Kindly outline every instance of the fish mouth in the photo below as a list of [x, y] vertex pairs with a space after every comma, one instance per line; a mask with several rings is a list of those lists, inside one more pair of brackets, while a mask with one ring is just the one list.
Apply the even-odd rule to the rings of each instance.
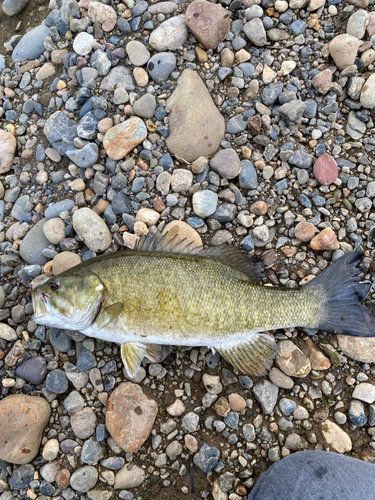
[[36, 319], [43, 317], [47, 311], [47, 307], [46, 307], [48, 299], [49, 298], [47, 294], [45, 294], [39, 290], [35, 290], [32, 294], [32, 302], [34, 313], [33, 318]]

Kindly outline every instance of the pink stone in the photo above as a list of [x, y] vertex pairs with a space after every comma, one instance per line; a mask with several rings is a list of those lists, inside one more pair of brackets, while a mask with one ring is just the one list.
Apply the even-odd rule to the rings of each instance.
[[104, 32], [108, 32], [112, 31], [114, 27], [116, 24], [116, 19], [108, 19], [102, 24], [102, 28]]
[[338, 176], [338, 168], [336, 162], [332, 156], [327, 153], [322, 154], [316, 161], [313, 168], [313, 174], [320, 184], [325, 185], [330, 184], [336, 180]]

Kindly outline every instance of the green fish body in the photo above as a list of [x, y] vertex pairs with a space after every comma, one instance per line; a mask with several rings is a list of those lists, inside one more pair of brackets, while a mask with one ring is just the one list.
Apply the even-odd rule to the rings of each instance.
[[[331, 321], [332, 298], [327, 287], [322, 285], [317, 278], [302, 289], [282, 289], [258, 285], [261, 276], [256, 262], [235, 247], [223, 246], [204, 250], [191, 247], [186, 243], [158, 234], [142, 239], [137, 249], [100, 256], [81, 264], [51, 279], [33, 291], [34, 319], [37, 323], [64, 328], [76, 329], [89, 336], [121, 344], [122, 357], [130, 376], [136, 373], [144, 356], [154, 361], [160, 359], [160, 345], [208, 346], [219, 351], [221, 355], [243, 372], [255, 375], [263, 374], [271, 366], [276, 347], [273, 337], [259, 332], [295, 326], [317, 328]], [[354, 266], [348, 267], [352, 276]]]

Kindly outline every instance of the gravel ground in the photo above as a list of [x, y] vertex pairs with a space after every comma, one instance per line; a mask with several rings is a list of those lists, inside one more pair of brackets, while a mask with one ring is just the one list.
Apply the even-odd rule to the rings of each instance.
[[[180, 498], [226, 500], [246, 498], [256, 480], [271, 464], [298, 450], [331, 450], [375, 463], [375, 340], [293, 329], [273, 332], [279, 345], [275, 363], [266, 378], [246, 377], [206, 348], [165, 348], [161, 363], [144, 362], [136, 380], [130, 380], [123, 368], [117, 345], [85, 337], [82, 333], [39, 326], [32, 321], [31, 282], [58, 273], [96, 255], [133, 247], [140, 236], [160, 229], [207, 246], [236, 245], [260, 258], [269, 284], [294, 288], [307, 283], [343, 254], [362, 246], [361, 278], [373, 281], [375, 238], [375, 75], [375, 13], [373, 0], [252, 0], [176, 2], [62, 0], [3, 0], [0, 96], [0, 251], [1, 275], [0, 298], [0, 500], [62, 498], [170, 500]], [[375, 311], [374, 295], [371, 291], [366, 304]]]

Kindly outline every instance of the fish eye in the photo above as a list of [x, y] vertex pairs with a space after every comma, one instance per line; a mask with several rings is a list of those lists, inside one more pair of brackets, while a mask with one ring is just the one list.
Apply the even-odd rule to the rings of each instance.
[[57, 291], [59, 288], [59, 284], [55, 282], [54, 282], [50, 284], [50, 287], [52, 291]]

